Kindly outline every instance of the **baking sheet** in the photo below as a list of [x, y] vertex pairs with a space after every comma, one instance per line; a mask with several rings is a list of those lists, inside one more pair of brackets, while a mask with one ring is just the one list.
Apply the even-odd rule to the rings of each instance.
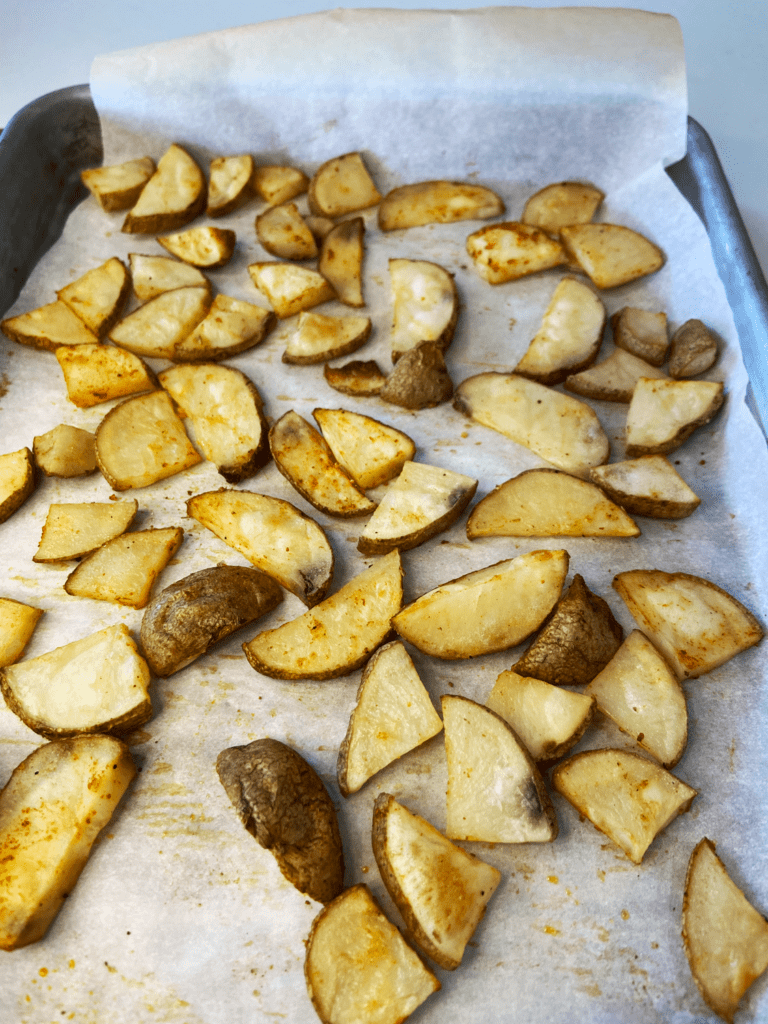
[[[247, 149], [265, 161], [288, 159], [310, 171], [328, 156], [361, 147], [381, 189], [423, 177], [467, 177], [499, 189], [513, 217], [533, 190], [560, 177], [590, 178], [610, 192], [599, 218], [640, 228], [663, 248], [669, 260], [660, 274], [604, 295], [608, 313], [631, 303], [666, 310], [673, 326], [698, 315], [723, 339], [723, 354], [711, 376], [727, 381], [724, 412], [676, 453], [681, 472], [703, 499], [693, 518], [675, 524], [642, 520], [639, 540], [466, 541], [462, 524], [424, 547], [404, 554], [406, 599], [459, 574], [533, 548], [565, 546], [590, 587], [606, 599], [627, 630], [634, 625], [609, 584], [620, 568], [659, 566], [707, 575], [764, 617], [766, 601], [760, 510], [766, 497], [765, 444], [743, 402], [746, 381], [733, 322], [702, 226], [662, 170], [681, 156], [685, 130], [684, 72], [678, 26], [669, 18], [619, 11], [497, 9], [484, 12], [331, 12], [114, 55], [96, 62], [91, 89], [102, 114], [106, 162], [148, 152], [158, 158], [170, 140], [187, 144], [201, 158]], [[212, 768], [221, 748], [268, 734], [296, 746], [320, 772], [339, 806], [350, 882], [366, 881], [396, 922], [369, 849], [370, 811], [377, 792], [388, 791], [442, 828], [446, 771], [440, 738], [391, 767], [346, 801], [337, 794], [334, 765], [360, 675], [323, 683], [280, 683], [254, 674], [239, 650], [254, 628], [152, 689], [156, 716], [130, 740], [141, 773], [44, 942], [0, 958], [0, 990], [15, 1020], [159, 1020], [213, 1023], [243, 1019], [313, 1019], [302, 976], [303, 940], [319, 907], [294, 891], [235, 818]], [[762, 647], [687, 685], [690, 744], [675, 773], [701, 791], [690, 813], [671, 824], [636, 868], [556, 796], [561, 835], [550, 848], [466, 845], [499, 867], [504, 877], [459, 971], [437, 971], [444, 988], [411, 1017], [418, 1021], [474, 1019], [476, 1005], [506, 1021], [687, 1021], [710, 1019], [690, 976], [679, 935], [683, 877], [691, 848], [707, 834], [758, 908], [768, 908], [765, 810], [760, 806], [766, 693]], [[528, 345], [560, 272], [491, 289], [468, 267], [463, 241], [475, 225], [432, 226], [382, 237], [367, 213], [366, 298], [376, 333], [360, 355], [387, 365], [388, 257], [425, 255], [454, 271], [464, 307], [448, 360], [454, 382], [484, 369], [510, 369]], [[373, 400], [346, 400], [326, 387], [319, 367], [286, 367], [279, 359], [292, 323], [284, 323], [262, 346], [231, 361], [255, 380], [274, 419], [291, 407], [308, 417], [317, 405], [353, 407], [404, 429], [418, 442], [417, 458], [479, 477], [478, 496], [540, 459], [445, 407], [412, 414]], [[100, 477], [60, 483], [48, 479], [0, 532], [7, 595], [47, 608], [26, 655], [31, 656], [117, 621], [137, 631], [142, 613], [65, 596], [62, 570], [31, 563], [48, 506], [53, 501], [106, 500], [111, 491]], [[95, 428], [107, 407], [77, 411], [66, 401], [56, 359], [3, 342], [3, 430], [9, 452], [61, 421]], [[11, 313], [50, 301], [55, 290], [112, 255], [162, 251], [154, 240], [119, 234], [120, 214], [109, 218], [88, 201], [70, 217], [61, 241], [38, 266]], [[184, 525], [187, 539], [160, 585], [222, 560], [245, 562], [183, 514], [187, 495], [224, 484], [205, 463], [185, 475], [136, 493], [147, 526]], [[483, 699], [519, 651], [458, 663], [414, 657], [434, 701], [445, 691]], [[286, 498], [315, 515], [332, 537], [341, 585], [367, 563], [355, 551], [358, 528], [311, 511], [272, 466], [241, 486]], [[218, 223], [236, 228], [240, 242], [231, 266], [213, 277], [219, 290], [262, 304], [244, 268], [263, 254], [252, 233], [257, 203]], [[0, 779], [40, 741], [4, 708], [0, 713]], [[623, 409], [594, 403], [620, 459]], [[744, 1002], [743, 1019], [761, 1019], [767, 987], [760, 981]], [[586, 736], [580, 747], [627, 743], [604, 724]], [[290, 619], [304, 608], [290, 596], [263, 627]]]

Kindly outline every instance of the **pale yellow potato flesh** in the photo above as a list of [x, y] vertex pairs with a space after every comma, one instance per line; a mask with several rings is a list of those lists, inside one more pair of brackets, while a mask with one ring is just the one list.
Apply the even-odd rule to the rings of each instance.
[[640, 378], [668, 379], [665, 373], [644, 360], [621, 348], [616, 348], [606, 359], [579, 372], [567, 376], [563, 382], [565, 389], [584, 397], [628, 404], [631, 400], [635, 388]]
[[272, 255], [285, 260], [305, 260], [315, 258], [318, 254], [317, 244], [312, 233], [298, 209], [295, 203], [289, 202], [269, 208], [256, 218], [255, 226], [257, 239], [263, 248]]
[[659, 248], [643, 235], [625, 226], [606, 223], [587, 223], [563, 227], [560, 232], [560, 238], [569, 256], [575, 260], [598, 288], [607, 289], [631, 282], [658, 270], [665, 264], [665, 256]]
[[249, 187], [254, 168], [253, 158], [249, 153], [226, 157], [219, 157], [212, 159], [210, 165], [206, 214], [210, 217], [218, 217], [231, 212], [250, 197], [251, 193]]
[[655, 312], [635, 307], [624, 307], [610, 317], [615, 345], [658, 368], [665, 362], [670, 345], [667, 326], [667, 315], [662, 311]]
[[193, 330], [174, 347], [173, 356], [174, 362], [198, 362], [223, 359], [257, 346], [275, 326], [276, 318], [273, 312], [248, 302], [219, 294], [214, 300], [207, 314]]
[[117, 257], [113, 257], [101, 265], [88, 271], [78, 279], [57, 292], [57, 298], [68, 306], [99, 339], [106, 334], [117, 319], [131, 288], [131, 279], [125, 266]]
[[301, 365], [311, 365], [350, 354], [360, 348], [369, 338], [373, 324], [369, 317], [360, 315], [346, 316], [331, 316], [314, 312], [304, 311], [299, 313], [297, 329], [290, 335], [282, 357], [283, 362]]
[[434, 180], [410, 184], [393, 189], [382, 200], [378, 213], [379, 226], [382, 232], [420, 226], [432, 223], [450, 223], [470, 219], [488, 219], [502, 214], [505, 208], [502, 199], [489, 188], [473, 184], [440, 180]]
[[76, 559], [84, 556], [125, 531], [133, 520], [138, 510], [138, 502], [134, 499], [125, 501], [78, 503], [53, 503], [49, 508], [38, 548], [32, 559], [36, 562], [46, 562]]
[[332, 409], [318, 408], [312, 412], [336, 460], [346, 470], [361, 489], [367, 490], [385, 483], [397, 476], [406, 462], [415, 457], [416, 445], [409, 436], [400, 430], [366, 415], [344, 409]]
[[697, 428], [710, 422], [724, 402], [724, 387], [722, 382], [640, 378], [636, 386], [627, 413], [625, 437], [628, 458], [651, 454], [668, 454], [678, 448]]
[[231, 259], [236, 245], [236, 236], [234, 230], [208, 226], [201, 226], [178, 233], [158, 237], [157, 241], [173, 255], [195, 267], [209, 269], [221, 267]]
[[97, 343], [99, 339], [63, 301], [59, 300], [2, 321], [0, 327], [7, 337], [20, 344], [39, 349], [53, 351], [60, 346], [72, 346]]
[[202, 171], [189, 153], [177, 144], [172, 144], [161, 158], [154, 173], [141, 192], [136, 203], [127, 215], [122, 227], [122, 232], [156, 234], [163, 231], [174, 230], [189, 222], [204, 209], [206, 202], [206, 183]]
[[529, 198], [525, 205], [521, 219], [523, 223], [529, 224], [555, 234], [563, 227], [579, 223], [588, 223], [593, 217], [604, 197], [604, 193], [592, 185], [575, 182], [562, 182], [548, 185]]
[[310, 180], [306, 174], [300, 170], [289, 166], [275, 165], [261, 165], [254, 168], [251, 180], [251, 187], [256, 194], [271, 205], [284, 203], [307, 191]]
[[368, 171], [359, 152], [351, 152], [327, 161], [318, 168], [308, 185], [308, 199], [310, 211], [314, 214], [335, 218], [373, 206], [379, 203], [382, 197]]
[[317, 270], [332, 284], [339, 300], [346, 305], [357, 308], [364, 306], [362, 283], [362, 266], [364, 251], [364, 222], [362, 217], [356, 217], [343, 221], [337, 225], [331, 225], [328, 231], [324, 232]]
[[113, 399], [122, 398], [156, 389], [157, 380], [153, 372], [138, 356], [113, 345], [87, 344], [74, 347], [59, 346], [55, 353], [63, 374], [69, 400], [79, 408], [88, 408]]
[[484, 227], [468, 237], [466, 243], [467, 252], [474, 262], [475, 268], [483, 279], [494, 285], [518, 279], [527, 275], [562, 265], [568, 260], [561, 244], [539, 228], [517, 222], [505, 222]]
[[202, 287], [210, 290], [210, 283], [201, 270], [171, 256], [149, 255], [130, 253], [129, 258], [133, 289], [136, 298], [143, 302], [156, 297], [164, 292], [184, 287]]
[[612, 499], [620, 504], [630, 513], [658, 518], [683, 518], [693, 513], [702, 501], [687, 484], [666, 457], [662, 455], [646, 455], [637, 458], [595, 467], [590, 471], [590, 479], [599, 485]]
[[145, 358], [173, 359], [175, 350], [205, 317], [211, 307], [211, 296], [209, 287], [190, 286], [165, 291], [151, 299], [118, 322], [110, 331], [109, 338], [116, 345]]
[[95, 434], [70, 424], [59, 424], [46, 433], [35, 437], [33, 441], [33, 448], [36, 464], [46, 475], [65, 478], [81, 476], [94, 472], [97, 467], [95, 447]]
[[389, 260], [390, 283], [393, 308], [393, 320], [390, 341], [392, 359], [396, 362], [403, 353], [414, 348], [424, 341], [436, 342], [443, 348], [447, 348], [452, 339], [458, 316], [459, 301], [453, 275], [437, 264], [429, 261], [397, 258]]
[[35, 478], [33, 454], [29, 448], [23, 448], [16, 451], [0, 455], [0, 523], [5, 522], [12, 514], [18, 510], [35, 488]]
[[99, 735], [57, 740], [37, 748], [15, 770], [0, 796], [0, 950], [14, 950], [41, 940], [66, 899], [73, 892], [97, 836], [107, 824], [137, 771], [126, 744], [112, 737]]
[[134, 205], [144, 187], [155, 171], [155, 163], [149, 156], [114, 165], [86, 169], [81, 172], [81, 180], [106, 212], [112, 212], [126, 209]]
[[33, 633], [39, 619], [43, 615], [43, 610], [13, 599], [0, 597], [0, 668], [13, 664], [20, 658]]
[[330, 283], [316, 271], [286, 262], [258, 262], [248, 266], [248, 270], [254, 285], [266, 296], [279, 319], [284, 319], [305, 310], [335, 298], [335, 293]]

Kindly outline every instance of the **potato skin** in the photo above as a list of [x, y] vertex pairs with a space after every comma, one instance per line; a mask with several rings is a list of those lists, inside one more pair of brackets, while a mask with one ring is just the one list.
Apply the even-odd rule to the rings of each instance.
[[274, 855], [283, 874], [299, 891], [324, 904], [334, 899], [343, 890], [344, 868], [343, 849], [334, 806], [322, 781], [314, 770], [296, 751], [279, 741], [266, 737], [246, 745], [227, 748], [217, 757], [216, 768], [221, 782], [246, 830], [266, 849]]

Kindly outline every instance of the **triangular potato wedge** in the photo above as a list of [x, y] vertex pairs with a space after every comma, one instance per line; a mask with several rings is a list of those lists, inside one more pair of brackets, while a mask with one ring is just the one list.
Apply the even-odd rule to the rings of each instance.
[[318, 265], [318, 270], [332, 285], [339, 300], [346, 305], [356, 308], [364, 306], [362, 287], [362, 266], [364, 251], [364, 222], [362, 217], [354, 217], [332, 226], [323, 238]]
[[160, 160], [154, 173], [143, 189], [136, 203], [127, 215], [122, 227], [122, 232], [133, 233], [156, 234], [177, 229], [193, 219], [206, 207], [206, 183], [203, 173], [191, 155], [179, 145], [172, 144]]
[[25, 447], [16, 451], [0, 455], [0, 523], [4, 522], [23, 504], [33, 491], [35, 487], [35, 477], [33, 453], [30, 449]]
[[256, 671], [276, 679], [330, 679], [349, 674], [362, 665], [391, 632], [391, 619], [402, 606], [402, 570], [399, 552], [395, 551], [384, 556], [365, 569], [334, 594], [299, 617], [276, 628], [260, 633], [243, 647], [249, 662]]
[[236, 233], [232, 230], [207, 225], [188, 229], [183, 232], [158, 237], [157, 242], [175, 256], [194, 267], [209, 269], [219, 268], [229, 262], [234, 252], [236, 241]]
[[410, 604], [394, 617], [392, 624], [399, 635], [425, 653], [445, 659], [459, 659], [504, 650], [520, 643], [538, 628], [552, 609], [560, 596], [569, 561], [567, 551], [535, 551], [477, 570], [437, 587]]
[[467, 252], [474, 262], [475, 268], [482, 278], [492, 284], [500, 284], [564, 264], [568, 260], [560, 242], [552, 238], [540, 228], [517, 222], [506, 222], [485, 227], [468, 236], [466, 243]]
[[207, 314], [194, 329], [174, 347], [172, 359], [176, 362], [202, 362], [227, 358], [252, 348], [261, 343], [275, 326], [276, 318], [273, 312], [248, 302], [219, 294], [214, 300]]
[[270, 207], [256, 218], [255, 225], [257, 238], [262, 247], [270, 254], [284, 260], [304, 260], [316, 258], [318, 252], [317, 245], [314, 237], [299, 211], [295, 203], [290, 202]]
[[484, 915], [486, 907], [501, 880], [501, 873], [495, 868], [454, 844], [425, 819], [413, 813], [388, 793], [380, 793], [374, 804], [372, 832], [372, 847], [384, 884], [406, 923], [408, 936], [421, 951], [445, 969], [452, 970], [459, 966], [467, 945]]
[[70, 424], [59, 424], [46, 433], [35, 437], [33, 441], [33, 448], [36, 464], [46, 475], [67, 478], [87, 475], [95, 471], [97, 467], [95, 444], [95, 434]]
[[20, 344], [39, 349], [53, 351], [60, 346], [72, 346], [97, 343], [99, 339], [62, 300], [57, 301], [4, 320], [0, 323], [0, 327], [7, 337]]
[[440, 467], [408, 461], [395, 481], [391, 484], [358, 539], [358, 548], [364, 555], [383, 554], [397, 547], [402, 551], [412, 549], [447, 529], [461, 516], [476, 492], [478, 480]]
[[627, 413], [626, 430], [626, 453], [629, 458], [651, 454], [667, 454], [678, 449], [699, 426], [707, 424], [718, 412], [725, 400], [723, 382], [659, 380], [641, 378], [636, 385]]
[[499, 675], [485, 705], [499, 715], [510, 725], [535, 761], [549, 761], [563, 756], [583, 735], [592, 719], [596, 703], [593, 697], [556, 686], [542, 680], [520, 675], [510, 669]]
[[410, 410], [417, 410], [434, 407], [448, 401], [453, 395], [453, 384], [447, 369], [442, 342], [436, 341], [422, 341], [414, 347], [404, 351], [378, 393], [379, 397], [383, 400]]
[[715, 843], [704, 837], [694, 849], [689, 860], [684, 891], [682, 937], [693, 977], [707, 1005], [729, 1024], [733, 1023], [740, 1001], [749, 988], [768, 968], [768, 921], [751, 903], [731, 878], [716, 852]]
[[389, 267], [393, 313], [393, 322], [390, 341], [393, 362], [397, 361], [403, 353], [412, 349], [424, 341], [436, 342], [442, 349], [447, 348], [453, 337], [459, 310], [459, 300], [453, 275], [437, 264], [428, 260], [389, 259]]
[[560, 232], [560, 238], [569, 257], [576, 261], [597, 287], [603, 289], [617, 287], [653, 273], [660, 269], [665, 263], [665, 256], [658, 247], [643, 235], [625, 226], [606, 223], [588, 223], [563, 227]]
[[223, 489], [194, 495], [187, 503], [187, 513], [231, 547], [309, 606], [315, 605], [325, 597], [332, 579], [334, 567], [333, 550], [324, 531], [315, 521], [284, 500], [248, 491]]
[[250, 183], [254, 168], [253, 158], [249, 153], [235, 156], [213, 158], [210, 164], [206, 214], [209, 217], [218, 217], [230, 213], [251, 198]]
[[757, 644], [763, 636], [763, 629], [759, 622], [736, 598], [705, 578], [681, 572], [671, 573], [660, 570], [632, 570], [619, 573], [612, 584], [642, 629], [659, 649], [679, 679], [697, 677], [721, 665], [737, 654]]
[[335, 218], [376, 205], [382, 198], [364, 163], [359, 152], [351, 152], [327, 161], [319, 167], [311, 179], [308, 189], [308, 199], [310, 211], [314, 214]]
[[331, 316], [314, 312], [300, 312], [297, 328], [289, 337], [282, 359], [286, 363], [302, 365], [310, 365], [347, 355], [359, 349], [368, 339], [371, 333], [372, 322], [370, 318], [362, 315], [344, 316]]
[[620, 348], [656, 367], [660, 367], [666, 360], [670, 342], [668, 335], [666, 314], [662, 311], [655, 312], [635, 307], [624, 307], [611, 316], [614, 343]]
[[32, 659], [23, 661], [0, 670], [0, 688], [10, 709], [32, 730], [49, 739], [79, 735], [83, 733], [127, 733], [149, 720], [152, 710], [149, 694], [150, 672], [126, 626], [121, 623], [106, 628]]
[[315, 507], [329, 515], [346, 518], [369, 514], [377, 507], [354, 482], [351, 477], [337, 462], [330, 448], [320, 433], [297, 413], [289, 410], [269, 430], [269, 446], [277, 468], [300, 494]]
[[158, 385], [154, 372], [136, 355], [112, 345], [87, 344], [70, 348], [63, 346], [57, 348], [55, 354], [63, 373], [69, 400], [79, 408], [88, 408], [113, 399], [122, 398], [156, 389]]
[[533, 225], [553, 234], [557, 234], [561, 228], [570, 225], [590, 222], [604, 197], [604, 193], [593, 185], [567, 181], [548, 185], [529, 198], [525, 205], [521, 219], [523, 223]]
[[531, 756], [507, 723], [493, 711], [465, 697], [444, 695], [442, 703], [448, 771], [446, 835], [451, 839], [497, 843], [552, 842], [558, 835], [557, 819], [546, 786]]
[[605, 463], [610, 455], [609, 441], [593, 409], [585, 403], [516, 374], [490, 371], [471, 377], [462, 382], [456, 390], [454, 406], [457, 410], [528, 448], [553, 465], [575, 475], [585, 476], [591, 467]]
[[682, 379], [696, 376], [709, 370], [717, 359], [719, 346], [716, 336], [699, 319], [690, 319], [681, 325], [672, 336], [669, 357], [669, 375], [675, 379]]
[[66, 503], [54, 503], [50, 505], [37, 551], [33, 557], [34, 562], [50, 562], [79, 559], [126, 531], [137, 514], [138, 502], [134, 499], [114, 502]]
[[236, 483], [253, 475], [269, 461], [268, 427], [260, 394], [250, 379], [237, 369], [215, 363], [196, 363], [169, 368], [158, 375], [159, 382], [171, 396], [182, 415], [189, 418], [197, 447], [206, 459], [214, 464], [221, 475], [230, 483]]
[[117, 257], [113, 257], [101, 265], [88, 271], [78, 279], [57, 292], [57, 298], [68, 306], [99, 339], [106, 335], [119, 317], [125, 302], [130, 292], [131, 282], [130, 276], [124, 264]]
[[699, 505], [701, 500], [682, 478], [666, 457], [662, 455], [646, 455], [638, 458], [594, 467], [590, 472], [590, 478], [603, 489], [608, 496], [633, 514], [659, 518], [683, 518], [691, 515]]
[[329, 409], [319, 408], [314, 410], [313, 414], [334, 456], [362, 490], [366, 490], [380, 486], [397, 476], [405, 463], [415, 456], [416, 446], [410, 437], [398, 429], [365, 415], [343, 409]]
[[271, 205], [284, 203], [307, 191], [310, 180], [306, 174], [300, 170], [289, 166], [277, 165], [261, 165], [254, 168], [251, 180], [251, 187], [257, 195]]
[[471, 219], [488, 219], [501, 215], [506, 207], [500, 197], [489, 188], [473, 184], [440, 180], [420, 182], [398, 187], [389, 192], [382, 201], [378, 213], [379, 228], [383, 231], [387, 231], [414, 227], [432, 223], [450, 223]]
[[109, 338], [118, 346], [146, 358], [173, 359], [175, 351], [204, 318], [211, 307], [211, 296], [209, 287], [183, 287], [161, 293], [126, 316], [111, 329]]
[[255, 286], [266, 296], [279, 319], [284, 319], [302, 311], [308, 309], [335, 298], [335, 293], [330, 283], [316, 271], [286, 262], [256, 262], [248, 266], [248, 271]]
[[391, 763], [442, 731], [442, 723], [404, 645], [398, 641], [393, 641], [377, 649], [365, 667], [345, 737], [340, 747], [337, 763], [337, 774], [340, 791], [346, 796], [357, 791], [375, 774]]
[[130, 208], [136, 203], [144, 187], [155, 172], [155, 163], [149, 156], [115, 165], [85, 169], [81, 173], [81, 180], [106, 212], [112, 212]]
[[324, 377], [329, 386], [342, 393], [355, 397], [370, 397], [379, 395], [387, 381], [387, 375], [383, 373], [377, 363], [373, 360], [364, 361], [354, 360], [349, 363], [336, 367], [326, 364], [324, 368]]
[[96, 431], [96, 454], [99, 467], [106, 479], [115, 490], [147, 486], [194, 466], [202, 460], [187, 436], [170, 398], [165, 391], [156, 391], [128, 399], [116, 406], [104, 417]]
[[33, 633], [39, 619], [43, 613], [42, 609], [8, 598], [0, 597], [0, 668], [13, 664], [20, 658]]
[[639, 755], [618, 749], [596, 749], [575, 754], [555, 767], [551, 783], [583, 816], [621, 848], [633, 863], [640, 864], [646, 851], [658, 834], [679, 814], [688, 810], [698, 792], [658, 765]]
[[681, 758], [687, 742], [687, 709], [685, 696], [672, 670], [651, 642], [637, 629], [626, 638], [607, 666], [590, 682], [585, 691], [596, 699], [599, 709], [666, 768], [672, 768]]
[[604, 360], [568, 377], [563, 381], [565, 389], [587, 398], [629, 404], [636, 386], [640, 378], [667, 379], [667, 374], [627, 351], [617, 348]]
[[129, 258], [131, 270], [133, 289], [136, 298], [143, 302], [156, 297], [164, 292], [184, 287], [202, 287], [210, 290], [210, 283], [201, 270], [171, 256], [149, 255], [130, 253]]
[[364, 884], [357, 884], [347, 889], [321, 912], [313, 923], [306, 945], [305, 976], [311, 1002], [322, 1024], [402, 1024], [441, 984], [403, 938], [398, 929], [389, 922]]
[[628, 514], [606, 496], [597, 485], [554, 469], [526, 470], [498, 486], [475, 506], [468, 520], [466, 530], [469, 539], [485, 536], [553, 536], [630, 537], [639, 536], [640, 530]]

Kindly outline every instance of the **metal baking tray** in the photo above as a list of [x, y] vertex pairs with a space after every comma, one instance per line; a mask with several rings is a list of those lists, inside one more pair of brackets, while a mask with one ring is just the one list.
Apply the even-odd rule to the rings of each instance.
[[[88, 194], [80, 181], [80, 170], [102, 163], [101, 127], [87, 84], [52, 91], [19, 110], [0, 136], [0, 316], [14, 303], [34, 266], [60, 235], [69, 213]], [[682, 160], [666, 169], [669, 176], [703, 222], [733, 315], [749, 380], [747, 403], [765, 436], [768, 423], [768, 287], [711, 138], [697, 121], [688, 117], [686, 154]]]

